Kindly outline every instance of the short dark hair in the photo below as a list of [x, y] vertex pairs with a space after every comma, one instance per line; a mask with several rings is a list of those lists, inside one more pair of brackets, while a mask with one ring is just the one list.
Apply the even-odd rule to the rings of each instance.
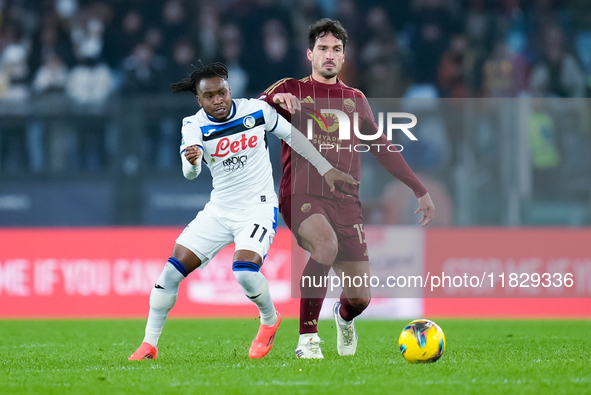
[[347, 32], [338, 20], [334, 20], [327, 18], [323, 18], [310, 26], [308, 37], [309, 45], [309, 49], [313, 50], [315, 44], [318, 38], [321, 38], [325, 36], [329, 33], [331, 33], [338, 39], [342, 41], [343, 45], [343, 49], [345, 48], [348, 38]]
[[227, 66], [219, 62], [215, 62], [202, 67], [204, 68], [199, 69], [194, 66], [196, 70], [191, 73], [189, 77], [185, 78], [179, 82], [170, 84], [173, 93], [184, 92], [189, 91], [196, 95], [197, 95], [197, 87], [202, 79], [209, 78], [219, 77], [225, 80], [228, 80], [228, 71]]

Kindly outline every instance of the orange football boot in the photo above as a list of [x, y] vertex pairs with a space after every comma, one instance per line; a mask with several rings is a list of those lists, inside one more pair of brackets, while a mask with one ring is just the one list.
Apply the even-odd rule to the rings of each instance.
[[154, 347], [147, 342], [143, 342], [139, 348], [127, 359], [130, 360], [153, 360], [157, 358], [157, 348]]
[[281, 321], [281, 315], [277, 311], [277, 321], [274, 326], [269, 326], [261, 324], [258, 332], [256, 336], [251, 345], [249, 352], [249, 357], [252, 359], [259, 359], [264, 357], [270, 350], [272, 348], [275, 336]]

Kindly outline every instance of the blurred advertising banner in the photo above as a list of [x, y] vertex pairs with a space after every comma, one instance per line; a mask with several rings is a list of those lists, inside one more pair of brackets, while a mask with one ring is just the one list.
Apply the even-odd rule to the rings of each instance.
[[591, 229], [559, 229], [553, 228], [527, 229], [473, 228], [471, 229], [430, 229], [426, 234], [425, 267], [423, 296], [433, 298], [591, 298]]
[[[150, 292], [163, 267], [182, 228], [48, 228], [44, 229], [0, 229], [0, 318], [72, 317], [147, 317]], [[171, 317], [258, 316], [258, 310], [244, 295], [232, 272], [233, 244], [223, 250], [202, 270], [196, 270], [182, 283], [176, 305], [171, 312]], [[299, 308], [298, 302], [290, 298], [290, 232], [280, 228], [262, 270], [267, 278], [277, 309], [288, 316], [296, 316]]]
[[[365, 230], [370, 259], [370, 276], [346, 277], [331, 270], [326, 279], [329, 297], [338, 297], [342, 291], [342, 284], [370, 288], [374, 298], [367, 316], [387, 318], [413, 317], [449, 317], [591, 317], [591, 244], [591, 230], [558, 228], [524, 229], [490, 228], [443, 228], [423, 229], [416, 227], [377, 227], [368, 226]], [[294, 297], [298, 296], [300, 281], [311, 289], [317, 284], [301, 276], [304, 258], [291, 247], [294, 260], [292, 276]], [[323, 316], [328, 317], [330, 313], [325, 303]], [[388, 299], [397, 301], [389, 304]], [[381, 298], [376, 306], [377, 298]]]
[[340, 298], [344, 285], [354, 289], [365, 287], [371, 288], [371, 295], [375, 298], [421, 298], [423, 291], [420, 286], [414, 287], [400, 282], [396, 284], [396, 278], [404, 279], [421, 277], [423, 273], [424, 255], [424, 231], [418, 227], [402, 226], [368, 226], [363, 228], [363, 241], [367, 243], [367, 247], [370, 264], [370, 273], [353, 276], [347, 276], [332, 269], [324, 279], [302, 276], [309, 254], [297, 245], [296, 240], [292, 238], [292, 296], [298, 298], [302, 295], [310, 298], [315, 289], [326, 283], [327, 289], [327, 298]]
[[591, 317], [591, 229], [546, 228], [532, 229], [474, 228], [455, 229], [429, 229], [425, 234], [425, 279], [430, 274], [425, 291], [424, 307], [426, 316], [437, 317], [493, 317], [532, 318], [555, 317]]
[[[354, 285], [366, 280], [374, 298], [364, 318], [471, 317], [591, 317], [591, 229], [572, 229], [434, 228], [369, 226], [365, 229], [371, 266], [370, 278], [350, 279]], [[0, 318], [69, 318], [118, 317], [143, 318], [147, 316], [150, 292], [182, 228], [46, 228], [0, 229]], [[222, 251], [202, 270], [196, 270], [182, 283], [178, 300], [170, 317], [258, 317], [258, 311], [243, 294], [233, 275], [231, 267], [233, 249], [233, 244]], [[286, 228], [280, 228], [263, 266], [277, 309], [287, 317], [297, 317], [299, 312], [299, 283], [306, 256]], [[328, 280], [328, 297], [339, 297], [341, 290], [333, 277], [337, 274], [331, 270]], [[328, 316], [332, 302], [327, 300], [324, 307]], [[341, 276], [340, 283], [350, 280]]]
[[371, 271], [349, 276], [339, 271], [332, 271], [323, 278], [302, 275], [306, 259], [297, 252], [297, 247], [292, 246], [292, 290], [294, 298], [305, 292], [311, 294], [326, 283], [328, 297], [339, 297], [344, 287], [350, 289], [369, 288], [373, 297], [386, 298], [522, 298], [591, 298], [591, 247], [587, 242], [591, 237], [591, 229], [559, 229], [553, 228], [535, 229], [479, 228], [462, 229], [438, 228], [424, 230], [418, 227], [375, 227], [367, 226], [362, 236], [367, 243]]

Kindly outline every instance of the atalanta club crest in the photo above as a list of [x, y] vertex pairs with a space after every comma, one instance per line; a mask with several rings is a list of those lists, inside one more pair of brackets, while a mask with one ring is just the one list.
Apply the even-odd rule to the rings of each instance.
[[249, 129], [255, 126], [255, 120], [253, 116], [248, 116], [244, 118], [243, 123], [244, 126]]

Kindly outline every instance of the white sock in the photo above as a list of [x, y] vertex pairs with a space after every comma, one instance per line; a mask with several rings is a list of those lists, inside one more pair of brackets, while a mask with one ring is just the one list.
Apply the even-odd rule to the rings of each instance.
[[168, 314], [174, 305], [177, 299], [180, 282], [185, 278], [170, 262], [167, 262], [150, 295], [150, 309], [143, 342], [147, 342], [154, 347], [156, 347]]
[[261, 322], [263, 325], [272, 326], [277, 322], [277, 314], [270, 295], [267, 281], [263, 274], [259, 272], [249, 271], [234, 271], [234, 275], [242, 287], [245, 294], [250, 299], [256, 304], [259, 310], [261, 318]]

